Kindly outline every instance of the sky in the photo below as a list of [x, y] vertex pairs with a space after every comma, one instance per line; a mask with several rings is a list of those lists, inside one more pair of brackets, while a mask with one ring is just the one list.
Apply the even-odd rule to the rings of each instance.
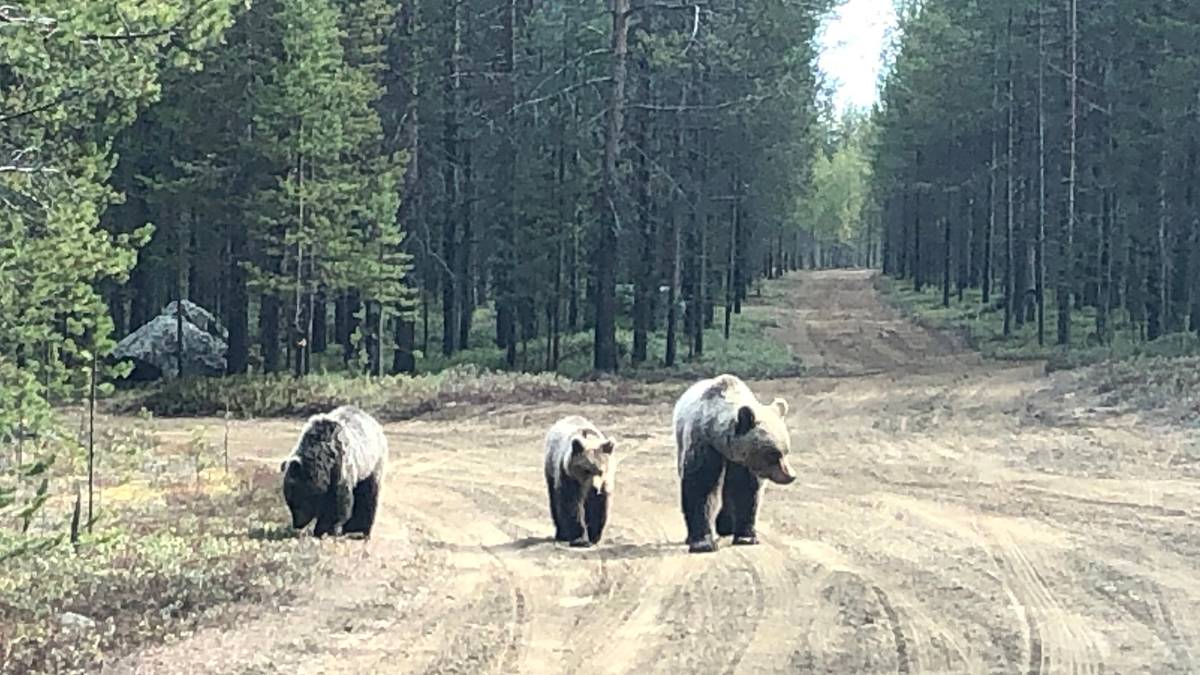
[[832, 85], [837, 88], [833, 103], [840, 112], [850, 106], [867, 107], [876, 101], [878, 77], [882, 65], [881, 54], [888, 32], [895, 24], [893, 0], [846, 0], [840, 8], [834, 11], [825, 26], [822, 42], [821, 68]]

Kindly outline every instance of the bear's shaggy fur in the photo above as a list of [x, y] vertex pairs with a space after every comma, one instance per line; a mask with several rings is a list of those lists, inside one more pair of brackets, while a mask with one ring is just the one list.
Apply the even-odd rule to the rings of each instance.
[[291, 512], [293, 527], [301, 530], [315, 518], [314, 536], [360, 533], [369, 538], [378, 510], [388, 451], [387, 441], [381, 426], [373, 417], [354, 406], [342, 406], [327, 414], [315, 415], [308, 420], [292, 453], [281, 465], [284, 498]]
[[789, 405], [778, 397], [770, 404], [762, 405], [743, 381], [732, 375], [725, 374], [695, 383], [678, 400], [673, 414], [682, 497], [682, 508], [687, 530], [687, 543], [691, 552], [711, 552], [717, 549], [714, 526], [718, 537], [732, 534], [734, 545], [757, 544], [756, 521], [765, 479], [780, 484], [792, 483], [796, 477], [787, 460], [790, 449], [790, 435], [785, 422]]
[[545, 438], [546, 451], [544, 466], [556, 541], [569, 542], [572, 547], [589, 547], [600, 542], [607, 519], [615, 472], [614, 442], [605, 436], [588, 420], [579, 416], [569, 416], [561, 419], [552, 426]]

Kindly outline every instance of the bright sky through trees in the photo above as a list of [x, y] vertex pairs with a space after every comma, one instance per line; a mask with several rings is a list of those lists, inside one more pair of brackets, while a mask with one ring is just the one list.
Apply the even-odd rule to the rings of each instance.
[[877, 83], [882, 63], [882, 50], [889, 32], [895, 25], [895, 12], [892, 0], [848, 0], [832, 13], [824, 29], [822, 41], [821, 69], [835, 89], [834, 102], [839, 111], [851, 106], [868, 107], [877, 99]]

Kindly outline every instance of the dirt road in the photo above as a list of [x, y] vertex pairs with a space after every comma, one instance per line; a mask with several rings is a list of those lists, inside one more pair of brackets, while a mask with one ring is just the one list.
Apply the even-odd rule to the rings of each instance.
[[[1188, 438], [1183, 430], [1138, 426], [1130, 419], [1040, 421], [1027, 412], [1026, 396], [1048, 384], [1035, 367], [984, 363], [948, 338], [923, 331], [882, 306], [865, 272], [802, 273], [783, 282], [792, 307], [781, 311], [779, 333], [820, 375], [754, 384], [761, 398], [788, 397], [799, 482], [768, 488], [757, 547], [724, 547], [712, 556], [685, 553], [670, 423], [671, 399], [654, 406], [613, 406], [581, 410], [618, 439], [621, 459], [607, 543], [588, 551], [553, 545], [541, 467], [541, 434], [568, 407], [536, 406], [459, 419], [414, 421], [387, 427], [394, 454], [380, 531], [365, 556], [360, 542], [325, 542], [337, 569], [302, 591], [309, 598], [293, 607], [267, 611], [230, 629], [211, 629], [137, 655], [110, 671], [158, 673], [779, 673], [1200, 673], [1200, 484], [1178, 472], [1166, 458]], [[245, 456], [277, 457], [287, 451], [298, 424], [280, 421], [238, 427]]]

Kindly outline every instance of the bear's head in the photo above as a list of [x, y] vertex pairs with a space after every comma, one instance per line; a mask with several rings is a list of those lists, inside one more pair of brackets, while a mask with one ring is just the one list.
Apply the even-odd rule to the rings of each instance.
[[282, 462], [281, 469], [283, 476], [282, 492], [286, 503], [291, 513], [293, 528], [302, 529], [318, 516], [325, 494], [329, 491], [327, 487], [319, 487], [298, 457], [290, 457]]
[[759, 405], [755, 402], [739, 406], [736, 413], [734, 434], [732, 444], [737, 460], [757, 476], [779, 484], [789, 484], [796, 480], [796, 476], [787, 459], [790, 449], [790, 434], [785, 422], [789, 406], [783, 398], [776, 398], [768, 406]]
[[586, 484], [590, 483], [597, 489], [601, 489], [613, 463], [612, 459], [615, 448], [614, 442], [590, 429], [586, 429], [572, 438], [570, 456], [567, 462], [567, 473], [580, 482]]

